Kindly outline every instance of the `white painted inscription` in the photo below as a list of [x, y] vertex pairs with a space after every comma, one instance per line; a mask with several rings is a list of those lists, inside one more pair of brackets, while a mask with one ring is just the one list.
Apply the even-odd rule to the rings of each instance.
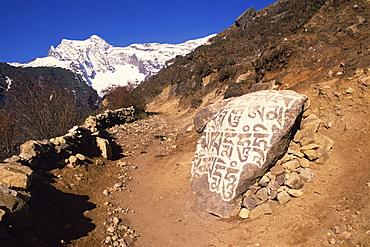
[[208, 174], [209, 189], [213, 192], [219, 193], [224, 201], [230, 201], [235, 195], [236, 187], [238, 184], [242, 170], [245, 165], [252, 165], [261, 168], [266, 159], [266, 155], [270, 147], [272, 137], [274, 132], [284, 127], [285, 116], [285, 112], [299, 99], [299, 95], [283, 95], [277, 91], [270, 91], [267, 95], [265, 91], [263, 91], [243, 96], [243, 100], [232, 101], [209, 122], [202, 136], [197, 145], [197, 149], [192, 166], [192, 176]]

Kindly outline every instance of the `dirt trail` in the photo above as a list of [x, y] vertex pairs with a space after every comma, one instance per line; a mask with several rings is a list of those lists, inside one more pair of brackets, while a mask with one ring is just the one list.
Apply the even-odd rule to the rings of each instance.
[[[190, 185], [190, 170], [198, 136], [191, 124], [191, 116], [157, 114], [136, 122], [116, 126], [108, 130], [118, 145], [115, 150], [117, 157], [112, 161], [104, 160], [106, 165], [95, 165], [96, 159], [89, 158], [86, 165], [73, 169], [67, 167], [53, 170], [38, 179], [39, 183], [34, 188], [32, 193], [38, 203], [30, 206], [36, 221], [28, 239], [28, 246], [113, 246], [113, 240], [105, 245], [106, 238], [115, 235], [108, 232], [109, 223], [116, 217], [126, 229], [117, 233], [120, 237], [127, 233], [125, 239], [128, 246], [154, 247], [158, 246], [185, 246], [194, 247], [211, 246], [224, 247], [253, 246], [274, 246], [278, 247], [293, 246], [370, 246], [370, 153], [368, 149], [370, 125], [366, 107], [354, 103], [352, 108], [346, 110], [345, 121], [350, 120], [351, 125], [347, 125], [336, 118], [332, 127], [328, 128], [322, 127], [320, 131], [335, 141], [330, 157], [325, 165], [311, 165], [315, 178], [303, 187], [304, 195], [299, 198], [295, 198], [285, 205], [276, 207], [272, 215], [266, 215], [253, 220], [232, 219], [223, 220], [214, 216], [197, 212], [193, 204], [193, 196]], [[315, 109], [321, 108], [321, 114], [328, 112], [326, 120], [330, 119], [328, 105], [321, 105], [320, 100], [311, 97]]]
[[[128, 183], [129, 190], [113, 193], [94, 202], [100, 205], [107, 201], [124, 208], [130, 205], [130, 213], [123, 216], [123, 220], [140, 235], [132, 245], [137, 246], [228, 246], [329, 246], [328, 240], [335, 236], [331, 228], [338, 226], [341, 232], [349, 232], [351, 236], [336, 238], [336, 243], [342, 246], [370, 246], [370, 225], [369, 195], [370, 189], [366, 184], [370, 179], [368, 172], [370, 165], [366, 160], [370, 153], [364, 149], [368, 140], [361, 133], [355, 136], [351, 133], [341, 136], [345, 142], [336, 142], [329, 161], [323, 166], [317, 165], [312, 167], [316, 177], [312, 182], [305, 185], [303, 197], [294, 199], [286, 205], [277, 207], [272, 215], [268, 215], [252, 220], [243, 220], [239, 219], [223, 220], [213, 216], [199, 213], [193, 207], [193, 197], [189, 183], [191, 162], [198, 136], [193, 129], [187, 133], [176, 119], [163, 115], [156, 115], [131, 127], [116, 127], [115, 132], [116, 142], [121, 145], [127, 156], [116, 162], [128, 162], [138, 169], [131, 169], [128, 174], [131, 178]], [[86, 237], [74, 242], [74, 246], [88, 246], [90, 235], [94, 235], [98, 228]], [[335, 138], [339, 136], [333, 129], [324, 133]], [[115, 181], [106, 179], [105, 186], [112, 186]], [[96, 233], [100, 238], [104, 240], [104, 234]], [[357, 145], [348, 145], [365, 139]], [[115, 173], [111, 169], [109, 173]], [[93, 214], [88, 215], [95, 218]]]
[[[369, 243], [370, 235], [366, 235], [368, 228], [369, 211], [367, 207], [369, 200], [368, 194], [370, 189], [365, 186], [370, 177], [365, 171], [369, 171], [369, 164], [361, 163], [362, 158], [369, 157], [369, 153], [362, 150], [354, 157], [356, 147], [338, 141], [332, 153], [331, 158], [325, 166], [316, 166], [312, 167], [316, 175], [316, 179], [304, 187], [305, 196], [293, 200], [285, 206], [279, 206], [272, 215], [263, 217], [253, 220], [221, 220], [209, 215], [198, 214], [192, 204], [193, 199], [189, 182], [190, 178], [190, 162], [195, 150], [196, 134], [191, 132], [179, 135], [179, 140], [187, 139], [180, 143], [178, 148], [164, 157], [156, 158], [156, 150], [146, 153], [144, 157], [137, 157], [134, 162], [139, 168], [132, 172], [133, 180], [129, 182], [133, 197], [128, 197], [127, 202], [138, 212], [129, 216], [130, 221], [141, 236], [138, 240], [137, 246], [259, 246], [308, 246], [321, 246], [328, 245], [328, 234], [333, 226], [341, 226], [343, 231], [348, 229], [351, 224], [358, 228], [351, 232], [358, 241], [364, 241], [362, 247]], [[348, 143], [354, 143], [361, 136], [348, 136]], [[353, 241], [345, 240], [343, 244], [356, 246]], [[176, 124], [167, 122], [168, 130], [173, 129]], [[345, 204], [344, 209], [336, 210], [340, 204]], [[352, 218], [358, 222], [351, 221]]]

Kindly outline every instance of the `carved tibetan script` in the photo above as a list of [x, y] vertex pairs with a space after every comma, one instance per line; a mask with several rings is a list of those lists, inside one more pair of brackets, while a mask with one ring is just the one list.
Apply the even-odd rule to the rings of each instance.
[[202, 136], [197, 145], [197, 149], [192, 166], [192, 177], [199, 175], [201, 176], [207, 174], [210, 191], [218, 193], [222, 196], [223, 200], [228, 201], [234, 198], [236, 187], [238, 184], [242, 170], [245, 165], [251, 165], [261, 168], [265, 162], [267, 153], [269, 149], [274, 132], [284, 127], [285, 117], [285, 113], [294, 103], [299, 98], [298, 94], [287, 95], [283, 95], [277, 91], [268, 91], [267, 94], [263, 91], [243, 96], [236, 100], [232, 101], [218, 113], [213, 118], [208, 124]]

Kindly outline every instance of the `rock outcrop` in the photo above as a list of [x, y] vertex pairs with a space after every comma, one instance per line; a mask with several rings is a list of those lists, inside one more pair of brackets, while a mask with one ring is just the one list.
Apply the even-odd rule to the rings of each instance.
[[297, 124], [308, 97], [291, 91], [280, 91], [266, 90], [244, 95], [232, 100], [214, 116], [207, 126], [197, 145], [197, 150], [193, 159], [191, 184], [196, 195], [196, 202], [200, 210], [214, 214], [224, 218], [231, 217], [238, 214], [240, 209], [242, 194], [280, 158], [284, 155], [287, 150], [294, 128]]
[[237, 27], [242, 27], [244, 30], [252, 20], [253, 18], [256, 14], [255, 8], [252, 7], [248, 9], [234, 21]]

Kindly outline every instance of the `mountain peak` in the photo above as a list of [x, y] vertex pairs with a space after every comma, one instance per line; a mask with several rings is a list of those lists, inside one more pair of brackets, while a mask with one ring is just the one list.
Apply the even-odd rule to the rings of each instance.
[[164, 68], [167, 61], [178, 55], [186, 55], [197, 47], [207, 42], [213, 35], [179, 44], [161, 44], [157, 43], [137, 44], [133, 44], [127, 47], [114, 47], [97, 35], [93, 34], [87, 40], [73, 40], [63, 39], [59, 45], [50, 47], [47, 57], [38, 59], [27, 64], [20, 65], [24, 67], [32, 67], [45, 66], [60, 67], [69, 69], [82, 76], [86, 82], [92, 86], [101, 96], [103, 90], [108, 87], [114, 85], [127, 85], [128, 82], [141, 82], [153, 75], [159, 72], [160, 69]]
[[95, 35], [91, 35], [89, 39], [90, 40], [94, 41], [97, 40], [105, 40], [103, 39], [99, 36], [94, 34]]

